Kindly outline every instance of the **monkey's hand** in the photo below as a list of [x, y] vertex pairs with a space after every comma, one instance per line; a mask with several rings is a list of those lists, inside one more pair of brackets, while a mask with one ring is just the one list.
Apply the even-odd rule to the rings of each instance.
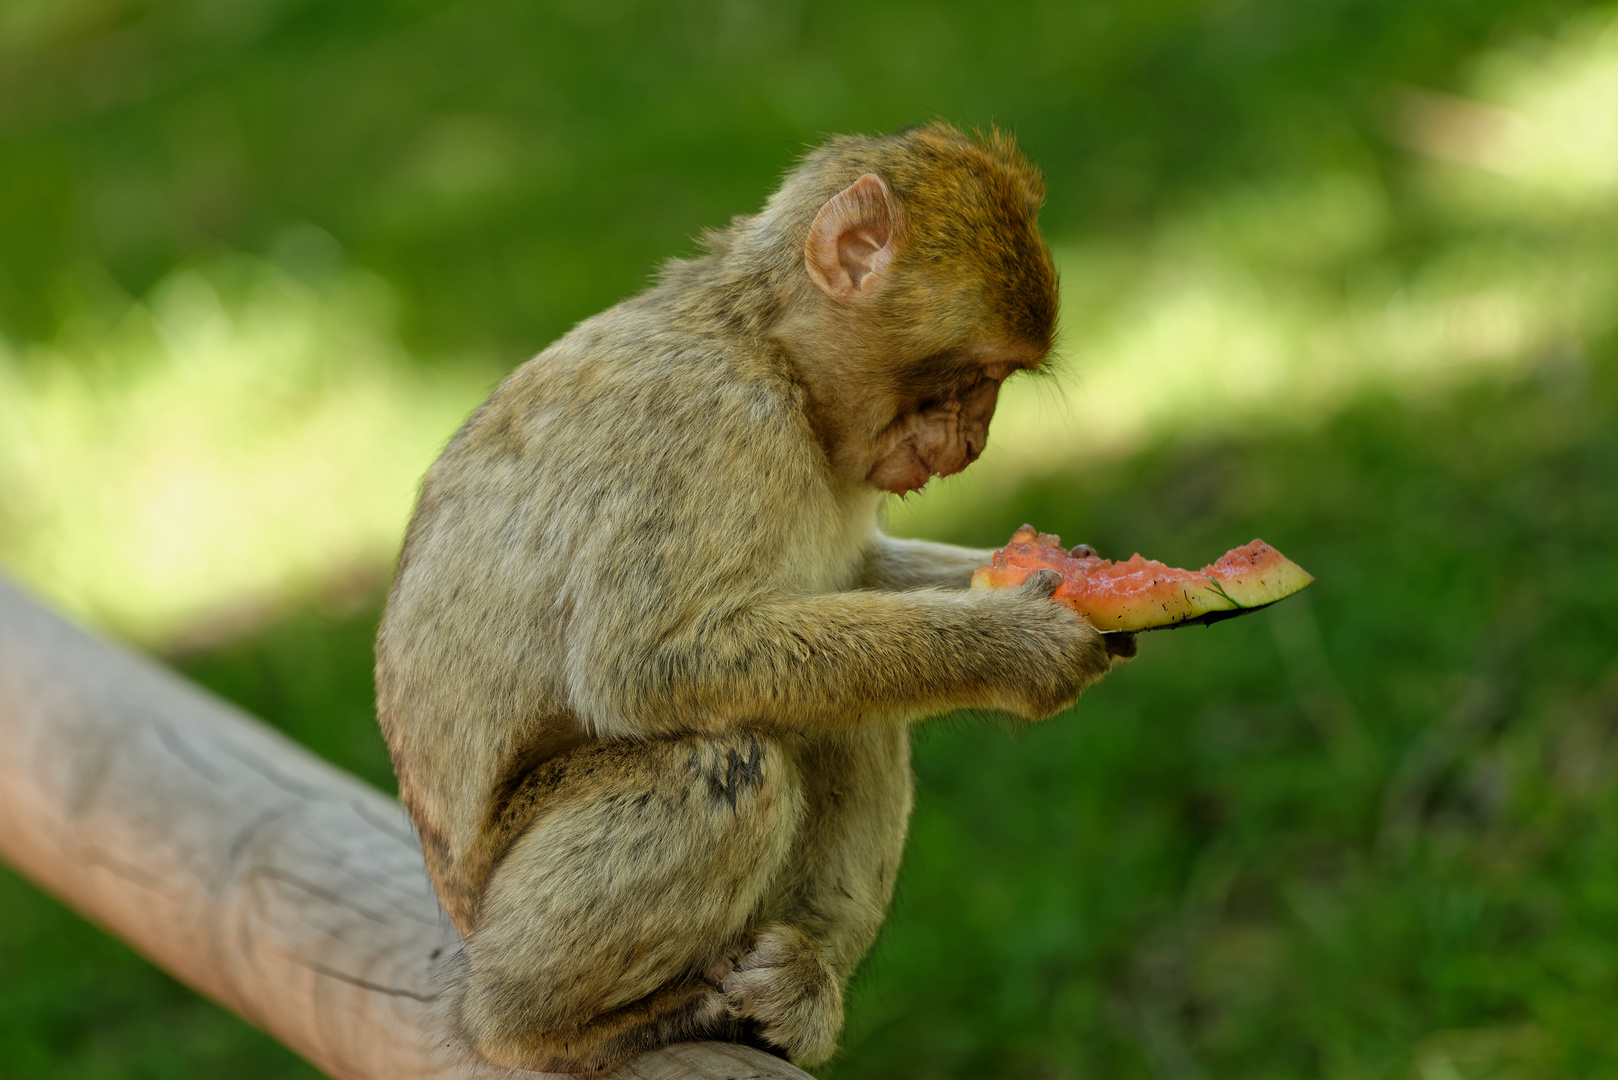
[[[1133, 634], [1102, 634], [1066, 606], [1049, 599], [1064, 579], [1053, 570], [1038, 570], [1015, 588], [1002, 591], [1010, 611], [998, 611], [999, 605], [991, 606], [992, 616], [1012, 620], [1025, 645], [1004, 657], [1006, 678], [1003, 690], [1010, 698], [1001, 707], [1038, 720], [1069, 707], [1081, 692], [1117, 664], [1136, 654], [1136, 643]], [[996, 590], [979, 594], [992, 604]]]
[[768, 924], [759, 931], [750, 948], [709, 973], [727, 997], [733, 1017], [755, 1021], [764, 1040], [784, 1050], [795, 1063], [816, 1064], [829, 1059], [835, 1051], [843, 1017], [841, 984], [812, 941], [800, 931], [783, 924]]

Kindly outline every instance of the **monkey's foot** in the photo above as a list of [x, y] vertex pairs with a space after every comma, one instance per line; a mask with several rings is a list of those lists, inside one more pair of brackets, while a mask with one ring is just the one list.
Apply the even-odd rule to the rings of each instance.
[[709, 969], [712, 975], [730, 965], [720, 984], [727, 996], [733, 1017], [756, 1021], [765, 1040], [785, 1051], [795, 1061], [814, 1064], [827, 1060], [834, 1053], [843, 1018], [841, 983], [808, 937], [796, 929], [780, 924], [768, 924], [759, 931], [751, 949], [737, 957], [723, 956]]
[[724, 949], [703, 971], [702, 978], [712, 986], [722, 990], [726, 979], [736, 970], [738, 964], [748, 951], [742, 944], [732, 944]]

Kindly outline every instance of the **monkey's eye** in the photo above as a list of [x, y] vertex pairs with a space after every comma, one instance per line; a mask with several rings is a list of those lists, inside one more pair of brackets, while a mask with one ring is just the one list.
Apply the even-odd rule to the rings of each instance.
[[965, 362], [961, 356], [951, 352], [930, 355], [905, 365], [895, 372], [897, 387], [902, 395], [921, 401], [936, 401], [948, 398], [978, 377], [978, 367]]
[[983, 368], [984, 376], [996, 382], [1003, 382], [1010, 377], [1020, 371], [1025, 370], [1026, 365], [1016, 361], [1005, 360], [988, 363]]

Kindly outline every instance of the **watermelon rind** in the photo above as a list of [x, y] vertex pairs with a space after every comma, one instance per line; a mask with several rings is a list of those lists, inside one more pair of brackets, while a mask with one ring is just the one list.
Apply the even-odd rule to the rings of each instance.
[[[1239, 578], [1221, 580], [1208, 575], [1207, 591], [1230, 605], [1226, 607], [1212, 607], [1196, 615], [1131, 630], [1105, 630], [1101, 632], [1141, 632], [1172, 629], [1192, 625], [1210, 625], [1264, 609], [1300, 590], [1315, 579], [1295, 563], [1276, 552], [1276, 563], [1262, 571], [1248, 570]], [[1204, 599], [1204, 605], [1215, 602]]]
[[1134, 630], [1102, 630], [1101, 633], [1137, 633], [1161, 630], [1170, 630], [1188, 626], [1199, 625], [1206, 626], [1245, 615], [1272, 606], [1276, 601], [1269, 601], [1261, 604], [1206, 611], [1201, 614], [1180, 619], [1176, 621], [1141, 627]]
[[1267, 606], [1296, 592], [1313, 581], [1313, 577], [1296, 564], [1282, 557], [1276, 565], [1242, 579], [1219, 581], [1209, 578], [1216, 589], [1238, 607], [1249, 610]]

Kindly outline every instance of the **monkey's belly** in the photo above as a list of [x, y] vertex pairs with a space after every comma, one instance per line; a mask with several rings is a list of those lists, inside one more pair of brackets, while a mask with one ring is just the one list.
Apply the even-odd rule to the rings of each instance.
[[805, 803], [804, 815], [781, 876], [775, 885], [764, 916], [801, 926], [821, 943], [830, 964], [845, 974], [853, 969], [876, 936], [893, 893], [914, 799], [908, 726], [898, 723], [877, 725], [837, 735], [799, 736], [786, 744], [798, 767]]

